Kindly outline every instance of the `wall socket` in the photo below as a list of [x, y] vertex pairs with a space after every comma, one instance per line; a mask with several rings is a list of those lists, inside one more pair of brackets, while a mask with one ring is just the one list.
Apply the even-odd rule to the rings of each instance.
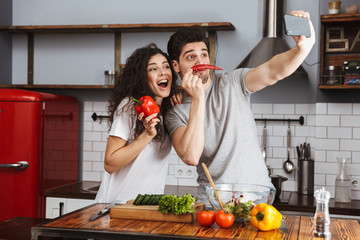
[[180, 165], [175, 167], [175, 177], [178, 178], [194, 178], [196, 173], [196, 169], [195, 167], [183, 165]]

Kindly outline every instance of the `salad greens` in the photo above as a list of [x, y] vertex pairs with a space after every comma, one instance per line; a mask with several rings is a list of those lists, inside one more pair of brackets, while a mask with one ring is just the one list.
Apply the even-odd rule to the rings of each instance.
[[229, 201], [225, 203], [224, 210], [225, 211], [231, 213], [236, 217], [241, 218], [250, 218], [251, 216], [251, 209], [257, 205], [253, 202], [255, 201], [249, 200], [248, 201], [241, 195], [241, 193], [239, 197], [235, 197], [233, 192], [233, 194]]
[[159, 210], [164, 214], [173, 213], [177, 215], [188, 213], [193, 213], [194, 211], [193, 205], [195, 204], [196, 200], [191, 194], [187, 193], [180, 197], [173, 195], [164, 195], [159, 202]]

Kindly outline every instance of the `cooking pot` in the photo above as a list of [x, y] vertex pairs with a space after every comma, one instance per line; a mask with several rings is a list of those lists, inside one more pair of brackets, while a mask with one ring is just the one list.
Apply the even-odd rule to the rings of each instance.
[[288, 180], [288, 178], [278, 175], [271, 175], [270, 178], [271, 176], [271, 181], [275, 188], [276, 188], [275, 201], [281, 200], [280, 199], [279, 197], [281, 193], [282, 183], [287, 180]]

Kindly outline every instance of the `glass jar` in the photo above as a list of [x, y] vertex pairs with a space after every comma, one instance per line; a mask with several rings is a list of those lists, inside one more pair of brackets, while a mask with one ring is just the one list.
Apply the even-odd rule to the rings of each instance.
[[115, 81], [116, 74], [117, 72], [113, 70], [108, 70], [104, 72], [105, 76], [105, 85], [114, 85]]
[[351, 188], [354, 184], [355, 187], [357, 185], [357, 181], [352, 181], [349, 175], [347, 169], [349, 161], [350, 163], [350, 158], [342, 157], [337, 157], [338, 165], [338, 174], [335, 181], [335, 202], [343, 203], [347, 203], [351, 202]]

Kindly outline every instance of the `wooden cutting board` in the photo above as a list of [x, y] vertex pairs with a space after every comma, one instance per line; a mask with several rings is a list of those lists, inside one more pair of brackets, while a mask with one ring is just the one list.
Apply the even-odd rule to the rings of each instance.
[[190, 223], [194, 221], [199, 211], [205, 209], [205, 203], [195, 203], [194, 208], [194, 213], [192, 214], [189, 213], [187, 214], [176, 215], [171, 213], [169, 214], [165, 214], [161, 213], [158, 209], [159, 205], [132, 205], [133, 200], [132, 200], [123, 205], [116, 205], [110, 209], [110, 217], [113, 218], [131, 219], [136, 220], [149, 220], [158, 221], [175, 222], [179, 222]]

